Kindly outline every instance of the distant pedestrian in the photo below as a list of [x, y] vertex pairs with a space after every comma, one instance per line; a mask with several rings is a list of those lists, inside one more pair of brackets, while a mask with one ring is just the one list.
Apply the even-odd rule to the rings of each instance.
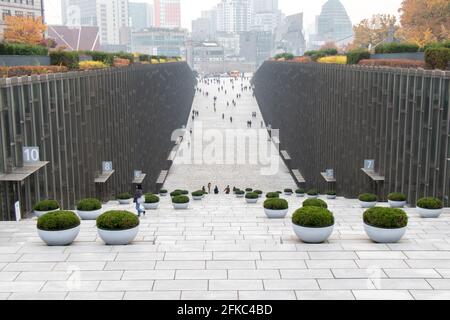
[[142, 189], [138, 186], [137, 185], [135, 190], [134, 197], [134, 202], [136, 206], [136, 209], [138, 217], [140, 217], [142, 212], [145, 216], [145, 211], [141, 209], [141, 206], [143, 193]]
[[225, 189], [225, 191], [224, 189], [225, 194], [230, 194], [230, 190], [231, 192], [229, 184]]
[[214, 194], [217, 194], [215, 195], [219, 194], [219, 190], [217, 184], [214, 189]]
[[211, 185], [212, 187], [211, 182], [209, 182], [208, 185], [208, 192], [210, 195], [211, 191]]

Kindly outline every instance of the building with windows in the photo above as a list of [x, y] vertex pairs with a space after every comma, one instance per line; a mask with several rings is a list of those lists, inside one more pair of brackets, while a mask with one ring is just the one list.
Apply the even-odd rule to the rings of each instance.
[[252, 23], [252, 11], [251, 0], [222, 0], [217, 6], [217, 29], [219, 32], [232, 33], [238, 33], [248, 31]]
[[143, 54], [186, 57], [186, 50], [187, 30], [181, 29], [157, 28], [148, 28], [132, 33], [132, 51]]
[[4, 25], [5, 27], [4, 20], [5, 16], [25, 16], [35, 18], [42, 17], [44, 21], [44, 11], [43, 0], [0, 0], [0, 10], [1, 14], [0, 19], [0, 40], [3, 39]]
[[306, 49], [306, 43], [303, 30], [303, 13], [291, 15], [286, 17], [281, 24], [276, 30], [274, 40], [275, 53], [279, 53], [286, 52], [291, 53], [298, 56], [303, 54]]
[[278, 27], [281, 22], [283, 16], [281, 12], [278, 7], [278, 0], [252, 0], [252, 23], [250, 29], [256, 31], [268, 31], [273, 32]]
[[151, 4], [143, 2], [141, 3], [129, 2], [129, 24], [132, 30], [136, 31], [147, 28], [152, 27], [153, 23], [153, 7]]
[[260, 66], [267, 60], [271, 57], [273, 46], [273, 33], [269, 31], [248, 31], [250, 32], [240, 33], [240, 56], [246, 59], [244, 60], [255, 64], [255, 70]]
[[327, 42], [333, 42], [340, 45], [344, 45], [351, 42], [353, 38], [353, 32], [352, 23], [345, 8], [339, 0], [329, 0], [323, 5], [321, 13], [317, 18], [317, 35], [314, 37], [318, 46], [322, 45]]
[[154, 0], [154, 23], [155, 27], [166, 28], [181, 28], [181, 7], [180, 0]]
[[209, 73], [211, 65], [223, 65], [225, 57], [224, 56], [224, 48], [220, 46], [217, 42], [202, 42], [200, 43], [191, 43], [188, 47], [187, 61], [190, 67], [194, 70], [200, 73]]

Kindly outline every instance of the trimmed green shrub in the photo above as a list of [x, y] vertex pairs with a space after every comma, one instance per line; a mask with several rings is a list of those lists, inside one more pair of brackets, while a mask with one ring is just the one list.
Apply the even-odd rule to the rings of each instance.
[[275, 192], [270, 192], [266, 194], [266, 198], [279, 198], [279, 193]]
[[64, 66], [70, 69], [71, 70], [75, 70], [79, 68], [79, 63], [80, 59], [79, 54], [78, 52], [70, 51], [56, 51], [50, 53], [50, 61], [51, 65]]
[[140, 222], [138, 217], [134, 214], [130, 212], [126, 211], [108, 211], [99, 216], [96, 221], [97, 228], [104, 230], [114, 231], [118, 231], [132, 229], [138, 226]]
[[235, 193], [237, 195], [243, 195], [246, 193], [242, 190], [236, 190]]
[[258, 195], [262, 195], [263, 193], [263, 191], [259, 190], [255, 190], [252, 192]]
[[329, 56], [334, 56], [338, 54], [338, 50], [334, 48], [326, 48], [328, 49], [314, 50], [305, 52], [304, 56], [309, 56], [314, 61], [316, 61], [321, 58]]
[[201, 190], [197, 190], [199, 191], [192, 192], [192, 196], [196, 197], [200, 197], [204, 195], [204, 192]]
[[379, 45], [375, 47], [375, 53], [380, 54], [395, 53], [418, 52], [420, 48], [417, 44], [409, 43], [398, 43], [392, 42], [394, 43], [387, 43], [379, 44]]
[[178, 196], [172, 197], [172, 203], [178, 204], [182, 204], [189, 203], [190, 201], [189, 197], [184, 195], [180, 195]]
[[112, 66], [114, 61], [114, 54], [109, 53], [105, 52], [97, 51], [83, 51], [83, 55], [84, 54], [91, 56], [93, 61], [99, 61], [109, 66]]
[[332, 190], [329, 190], [325, 193], [328, 195], [332, 196], [336, 196], [337, 195], [336, 191]]
[[311, 189], [307, 191], [307, 195], [312, 196], [317, 196], [319, 195], [319, 191], [315, 189]]
[[282, 194], [282, 192], [280, 191], [275, 191], [279, 194]]
[[54, 200], [42, 200], [35, 205], [34, 208], [35, 211], [50, 211], [55, 210], [60, 208], [60, 206], [58, 202]]
[[302, 205], [304, 206], [302, 207], [308, 207], [310, 206], [315, 207], [328, 208], [328, 206], [326, 202], [320, 199], [308, 199], [304, 201]]
[[294, 55], [291, 53], [281, 53], [279, 54], [278, 54], [274, 57], [276, 60], [283, 59], [288, 60], [286, 61], [292, 60], [294, 59]]
[[47, 56], [48, 54], [48, 48], [38, 45], [17, 44], [13, 43], [0, 43], [0, 55], [28, 55]]
[[185, 190], [181, 190], [181, 194], [184, 195], [188, 195], [189, 193], [189, 191]]
[[448, 67], [450, 60], [450, 49], [445, 47], [439, 48], [440, 47], [436, 48], [429, 48], [425, 50], [425, 61], [427, 65], [427, 67], [434, 69], [446, 70]]
[[139, 56], [139, 61], [142, 62], [151, 62], [151, 56], [146, 54], [142, 54], [140, 55]]
[[246, 188], [245, 191], [247, 192], [251, 192], [254, 190], [251, 188]]
[[294, 191], [292, 189], [288, 188], [284, 189], [284, 192], [287, 193], [291, 193]]
[[407, 215], [403, 210], [394, 208], [375, 207], [368, 210], [364, 212], [363, 219], [366, 224], [374, 227], [388, 229], [394, 229], [406, 227], [408, 223], [408, 219]]
[[80, 225], [80, 220], [78, 216], [74, 212], [68, 211], [54, 211], [56, 212], [51, 212], [44, 215], [38, 218], [37, 224], [37, 228], [41, 230], [48, 231], [61, 231], [65, 230], [72, 229]]
[[258, 194], [251, 192], [249, 194], [248, 192], [245, 196], [246, 199], [257, 199], [259, 198]]
[[94, 211], [99, 210], [102, 208], [102, 204], [101, 203], [98, 199], [93, 198], [90, 198], [82, 200], [77, 204], [77, 210], [84, 211]]
[[368, 50], [364, 49], [355, 49], [357, 50], [352, 50], [346, 53], [347, 59], [347, 64], [357, 64], [362, 60], [366, 59], [370, 59], [370, 53]]
[[388, 200], [402, 202], [402, 201], [406, 201], [407, 197], [402, 193], [390, 193], [388, 196]]
[[149, 193], [144, 196], [145, 198], [145, 203], [150, 204], [154, 203], [158, 203], [160, 200], [161, 199], [157, 196], [153, 194]]
[[159, 193], [162, 194], [166, 194], [168, 191], [165, 189], [161, 189]]
[[433, 210], [437, 209], [441, 209], [443, 208], [443, 204], [442, 201], [436, 198], [429, 197], [427, 198], [422, 198], [417, 201], [417, 207], [421, 207], [420, 208]]
[[173, 197], [182, 195], [182, 190], [175, 190], [169, 194], [171, 195], [169, 196]]
[[363, 202], [377, 202], [378, 200], [378, 199], [376, 195], [371, 193], [365, 193], [360, 195], [359, 195], [358, 199]]
[[288, 209], [288, 203], [285, 199], [272, 198], [265, 200], [264, 207], [265, 209], [274, 210], [283, 210]]
[[112, 55], [114, 56], [121, 59], [126, 59], [130, 61], [130, 63], [133, 63], [134, 61], [134, 55], [130, 53], [124, 52], [118, 52]]
[[130, 193], [126, 192], [124, 193], [120, 193], [122, 194], [117, 195], [117, 200], [125, 200], [132, 199], [133, 197]]
[[306, 193], [305, 189], [298, 189], [294, 192], [297, 194], [305, 194]]
[[328, 209], [317, 207], [304, 207], [299, 209], [293, 214], [292, 218], [292, 222], [296, 225], [309, 228], [322, 228], [329, 227], [334, 225], [334, 217], [332, 213]]
[[424, 46], [421, 51], [425, 51], [426, 49], [433, 48], [449, 48], [450, 50], [450, 40], [445, 40], [447, 41], [439, 42], [435, 42], [429, 43]]

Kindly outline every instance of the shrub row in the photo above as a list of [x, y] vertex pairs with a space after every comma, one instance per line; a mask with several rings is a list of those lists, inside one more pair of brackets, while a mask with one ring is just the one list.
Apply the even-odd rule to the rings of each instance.
[[48, 50], [46, 47], [38, 45], [17, 44], [9, 43], [0, 43], [0, 55], [33, 55], [44, 56], [48, 55]]
[[416, 44], [410, 43], [397, 43], [393, 42], [391, 43], [386, 43], [380, 44], [375, 47], [375, 53], [379, 54], [396, 53], [418, 52], [420, 50], [420, 46]]
[[362, 49], [358, 49], [356, 50], [352, 50], [348, 52], [347, 51], [346, 57], [347, 55], [347, 63], [350, 64], [358, 64], [361, 60], [370, 59], [370, 52], [367, 50]]
[[4, 78], [13, 77], [18, 77], [35, 75], [46, 74], [65, 72], [67, 72], [68, 68], [64, 66], [24, 66], [2, 67], [0, 65], [0, 77]]
[[448, 67], [450, 62], [450, 48], [442, 47], [432, 47], [425, 50], [425, 61], [428, 68], [445, 70], [449, 68]]
[[415, 60], [401, 59], [363, 59], [365, 60], [361, 60], [358, 64], [360, 65], [369, 66], [384, 66], [389, 67], [410, 68], [425, 68], [425, 63], [422, 61]]
[[335, 56], [338, 54], [338, 50], [334, 48], [326, 48], [328, 49], [314, 50], [305, 52], [305, 54], [304, 55], [309, 57], [314, 61], [316, 61], [321, 58], [329, 56]]

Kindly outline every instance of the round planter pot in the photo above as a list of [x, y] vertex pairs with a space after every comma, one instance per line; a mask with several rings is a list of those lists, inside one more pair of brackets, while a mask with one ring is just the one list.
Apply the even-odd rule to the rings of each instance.
[[294, 193], [288, 192], [283, 193], [287, 196], [290, 196]]
[[136, 227], [131, 229], [125, 230], [112, 231], [110, 230], [105, 230], [97, 228], [99, 236], [103, 240], [106, 245], [125, 245], [129, 244], [134, 240], [137, 235], [139, 230], [139, 226]]
[[144, 209], [149, 210], [154, 210], [158, 209], [159, 205], [159, 202], [155, 202], [157, 203], [143, 203], [143, 205]]
[[387, 229], [375, 227], [368, 225], [364, 223], [364, 228], [366, 232], [366, 233], [371, 240], [377, 243], [395, 243], [399, 241], [404, 235], [406, 231], [406, 227], [402, 228], [392, 229]]
[[164, 197], [167, 196], [168, 193], [160, 193], [160, 196]]
[[417, 207], [416, 209], [421, 218], [437, 218], [441, 215], [443, 210], [441, 209], [428, 209]]
[[293, 229], [298, 238], [303, 242], [308, 243], [323, 243], [329, 238], [333, 232], [334, 228], [334, 226], [327, 227], [323, 228], [313, 228], [303, 227], [298, 225], [292, 224], [293, 225]]
[[39, 211], [35, 210], [34, 213], [35, 216], [39, 218], [40, 217], [44, 215], [45, 214], [52, 212], [58, 211], [60, 210], [58, 207], [58, 209], [47, 211]]
[[177, 203], [173, 203], [173, 206], [175, 210], [188, 209], [189, 205], [189, 203], [182, 203], [184, 204]]
[[299, 197], [304, 197], [305, 195], [306, 194], [302, 194], [296, 193], [296, 196]]
[[77, 213], [79, 217], [83, 220], [96, 220], [99, 215], [100, 217], [101, 213], [101, 209], [93, 211], [87, 211], [77, 210]]
[[372, 208], [376, 206], [377, 204], [377, 202], [369, 202], [359, 201], [360, 206], [363, 208]]
[[80, 231], [80, 226], [70, 229], [59, 231], [47, 231], [38, 229], [38, 234], [41, 239], [49, 246], [63, 246], [70, 245], [75, 239], [78, 235]]
[[198, 201], [203, 199], [205, 197], [203, 196], [193, 196], [193, 200], [194, 200]]
[[275, 210], [269, 209], [264, 208], [265, 213], [268, 218], [271, 219], [280, 219], [285, 218], [288, 212], [288, 209], [279, 210]]
[[394, 201], [388, 200], [388, 202], [391, 208], [402, 208], [406, 206], [406, 201]]
[[262, 194], [258, 194], [258, 198], [262, 198], [263, 195]]
[[334, 200], [338, 197], [335, 195], [327, 195], [327, 199], [332, 200]]
[[238, 198], [242, 198], [246, 195], [240, 195], [236, 194], [236, 197]]
[[258, 201], [258, 199], [247, 199], [246, 197], [245, 201], [246, 199], [246, 203], [251, 204], [256, 204]]
[[312, 196], [313, 195], [307, 195], [305, 196], [309, 199], [316, 199], [320, 196], [316, 195]]
[[117, 201], [120, 203], [118, 204], [124, 205], [128, 205], [132, 203], [133, 199], [121, 199]]

